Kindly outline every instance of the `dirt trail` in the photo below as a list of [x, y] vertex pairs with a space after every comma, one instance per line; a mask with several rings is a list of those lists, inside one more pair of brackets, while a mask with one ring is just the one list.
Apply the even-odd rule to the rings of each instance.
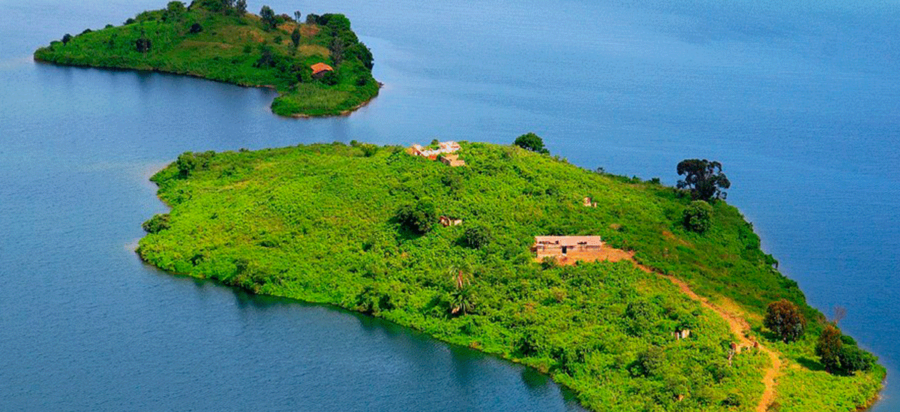
[[756, 347], [770, 358], [772, 365], [766, 372], [763, 378], [765, 389], [756, 410], [758, 412], [766, 412], [775, 399], [776, 393], [777, 378], [782, 367], [782, 362], [777, 352], [765, 347], [749, 338], [750, 325], [745, 319], [738, 315], [730, 312], [710, 302], [704, 297], [697, 295], [686, 282], [672, 276], [662, 274], [647, 266], [639, 264], [634, 258], [634, 253], [611, 248], [605, 246], [606, 260], [614, 262], [624, 260], [630, 261], [643, 271], [656, 274], [667, 279], [678, 287], [682, 292], [693, 300], [700, 302], [702, 306], [714, 312], [727, 322], [732, 332], [739, 339], [738, 352], [744, 349]]

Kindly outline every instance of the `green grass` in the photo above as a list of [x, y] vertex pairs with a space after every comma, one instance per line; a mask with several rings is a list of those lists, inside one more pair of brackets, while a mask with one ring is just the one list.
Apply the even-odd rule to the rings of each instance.
[[[140, 240], [139, 253], [144, 260], [168, 271], [214, 279], [258, 293], [331, 304], [381, 317], [452, 343], [471, 347], [534, 367], [574, 390], [585, 406], [598, 411], [753, 411], [763, 391], [761, 380], [769, 359], [753, 349], [738, 356], [730, 367], [726, 360], [729, 343], [735, 340], [723, 320], [686, 297], [666, 279], [637, 270], [632, 264], [603, 262], [564, 267], [546, 267], [534, 262], [530, 248], [536, 234], [600, 235], [613, 246], [636, 251], [638, 260], [688, 281], [694, 289], [720, 304], [736, 306], [748, 315], [761, 341], [766, 335], [758, 326], [766, 304], [783, 297], [801, 305], [811, 323], [806, 339], [790, 345], [766, 343], [782, 351], [788, 361], [778, 389], [781, 411], [848, 411], [872, 398], [880, 387], [884, 369], [844, 377], [826, 374], [810, 353], [823, 321], [794, 283], [772, 268], [773, 260], [759, 249], [759, 239], [737, 210], [721, 201], [715, 204], [710, 231], [701, 236], [684, 230], [679, 220], [690, 200], [661, 185], [586, 171], [555, 158], [509, 147], [463, 142], [462, 157], [469, 167], [453, 168], [405, 154], [401, 148], [334, 144], [234, 153], [187, 154], [154, 176], [161, 198], [172, 207], [167, 227]], [[397, 222], [398, 212], [405, 206], [428, 198], [441, 214], [465, 220], [461, 227], [439, 227], [421, 236]], [[472, 278], [475, 312], [459, 316], [450, 313], [455, 290], [450, 268], [463, 268]], [[488, 242], [478, 249], [464, 245], [465, 231], [474, 226], [488, 233]], [[694, 332], [688, 340], [676, 340], [671, 333], [687, 326]], [[587, 208], [580, 204], [583, 197], [592, 196], [599, 207]]]
[[[35, 52], [35, 59], [53, 64], [106, 68], [144, 70], [189, 75], [245, 86], [273, 87], [280, 92], [272, 107], [275, 113], [284, 116], [314, 116], [337, 115], [353, 109], [377, 96], [380, 87], [371, 74], [371, 54], [350, 29], [350, 22], [341, 14], [322, 15], [315, 23], [307, 24], [280, 17], [276, 29], [267, 28], [258, 16], [249, 13], [241, 15], [232, 10], [214, 11], [203, 5], [192, 5], [189, 9], [175, 10], [166, 9], [141, 13], [130, 24], [88, 32], [75, 36], [66, 43], [57, 40]], [[333, 81], [313, 78], [310, 66], [320, 61], [330, 65], [336, 69]], [[331, 50], [338, 41], [343, 49], [341, 63], [337, 64]], [[151, 46], [149, 51], [141, 52], [136, 45], [140, 38], [149, 39]], [[296, 48], [290, 36], [295, 27], [303, 33]], [[260, 63], [266, 48], [274, 58], [269, 62]], [[192, 34], [191, 27], [197, 23], [203, 30]]]

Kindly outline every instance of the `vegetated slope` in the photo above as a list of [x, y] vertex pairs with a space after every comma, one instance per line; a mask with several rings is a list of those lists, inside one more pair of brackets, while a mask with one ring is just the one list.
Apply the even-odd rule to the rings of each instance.
[[[769, 359], [758, 350], [745, 351], [727, 363], [730, 343], [737, 340], [721, 318], [688, 297], [669, 281], [625, 263], [602, 262], [562, 267], [535, 263], [530, 248], [535, 235], [600, 235], [612, 246], [635, 251], [641, 263], [684, 280], [714, 302], [740, 310], [756, 328], [766, 303], [783, 297], [800, 304], [811, 320], [807, 339], [790, 345], [766, 343], [782, 350], [789, 365], [778, 386], [780, 410], [805, 411], [850, 410], [872, 398], [880, 386], [883, 370], [838, 377], [824, 372], [810, 352], [823, 321], [794, 284], [771, 267], [772, 259], [759, 250], [759, 240], [737, 210], [723, 202], [715, 203], [711, 229], [703, 236], [683, 230], [680, 221], [688, 199], [661, 185], [586, 171], [560, 160], [511, 147], [464, 143], [461, 154], [468, 167], [456, 168], [412, 156], [395, 147], [317, 145], [252, 152], [187, 154], [153, 177], [172, 212], [148, 221], [149, 235], [140, 242], [139, 254], [147, 261], [169, 271], [215, 279], [256, 292], [332, 304], [372, 314], [423, 331], [442, 340], [483, 350], [536, 367], [576, 391], [584, 404], [595, 410], [718, 410], [755, 411]], [[409, 215], [429, 215], [431, 207], [438, 214], [464, 220], [462, 226], [435, 226], [422, 235], [404, 222]], [[674, 331], [691, 329], [689, 339], [675, 339]], [[599, 203], [596, 208], [581, 205], [585, 195]]]
[[[121, 26], [85, 32], [73, 37], [68, 35], [35, 52], [35, 59], [56, 64], [105, 68], [146, 70], [189, 75], [246, 86], [267, 86], [276, 88], [280, 93], [271, 106], [275, 113], [286, 116], [298, 115], [309, 116], [334, 115], [348, 112], [378, 95], [379, 85], [372, 76], [373, 58], [371, 52], [351, 30], [349, 20], [341, 14], [307, 15], [305, 23], [295, 21], [289, 16], [272, 14], [269, 20], [225, 6], [218, 0], [206, 0], [193, 2], [189, 8], [178, 2], [171, 2], [166, 9], [141, 13]], [[326, 63], [334, 68], [334, 72], [315, 79], [311, 67], [315, 63]]]

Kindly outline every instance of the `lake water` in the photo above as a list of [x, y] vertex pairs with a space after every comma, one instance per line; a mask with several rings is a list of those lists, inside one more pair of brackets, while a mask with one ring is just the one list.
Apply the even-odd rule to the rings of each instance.
[[841, 2], [713, 1], [510, 1], [378, 2], [351, 0], [302, 2], [268, 1], [277, 12], [345, 12], [376, 57], [375, 75], [385, 86], [379, 99], [350, 117], [309, 120], [280, 119], [268, 112], [273, 93], [175, 76], [54, 67], [32, 63], [31, 51], [65, 34], [120, 22], [142, 10], [164, 7], [164, 0], [0, 1], [0, 265], [0, 410], [510, 410], [557, 411], [578, 409], [570, 395], [538, 373], [469, 350], [448, 346], [391, 324], [327, 307], [249, 296], [215, 284], [167, 275], [141, 264], [133, 252], [143, 220], [165, 210], [147, 177], [184, 151], [255, 149], [304, 143], [355, 140], [403, 145], [435, 138], [506, 143], [528, 130], [541, 134], [552, 151], [581, 166], [675, 183], [675, 163], [690, 156], [721, 160], [733, 185], [728, 200], [742, 209], [763, 237], [764, 247], [781, 261], [781, 270], [800, 283], [812, 304], [829, 313], [835, 304], [848, 308], [841, 327], [878, 355], [889, 369], [889, 383], [875, 412], [900, 410], [900, 387], [892, 383], [900, 365], [900, 91], [900, 4], [896, 1]]

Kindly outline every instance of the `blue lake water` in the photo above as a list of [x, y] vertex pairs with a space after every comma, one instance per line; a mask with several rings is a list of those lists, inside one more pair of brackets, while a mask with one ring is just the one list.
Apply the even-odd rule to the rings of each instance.
[[345, 12], [376, 57], [375, 75], [385, 86], [380, 97], [350, 117], [312, 120], [281, 119], [268, 112], [273, 92], [166, 75], [54, 67], [32, 63], [31, 51], [63, 35], [122, 21], [140, 11], [165, 6], [158, 0], [0, 1], [0, 218], [0, 410], [514, 410], [555, 411], [577, 409], [570, 395], [538, 373], [468, 350], [448, 346], [384, 322], [326, 307], [247, 296], [216, 284], [171, 276], [142, 265], [132, 251], [141, 234], [140, 223], [164, 209], [147, 177], [184, 151], [255, 149], [304, 143], [354, 140], [405, 145], [437, 138], [507, 143], [528, 130], [541, 134], [552, 151], [581, 166], [675, 183], [675, 163], [690, 156], [721, 160], [733, 185], [728, 200], [742, 209], [763, 237], [764, 247], [781, 261], [781, 270], [799, 282], [812, 304], [829, 313], [835, 304], [848, 308], [841, 327], [882, 358], [890, 373], [884, 400], [873, 409], [880, 412], [900, 410], [900, 387], [892, 383], [900, 365], [900, 95], [900, 3], [893, 1], [842, 2], [708, 1], [479, 1], [475, 2], [267, 1], [276, 11]]

